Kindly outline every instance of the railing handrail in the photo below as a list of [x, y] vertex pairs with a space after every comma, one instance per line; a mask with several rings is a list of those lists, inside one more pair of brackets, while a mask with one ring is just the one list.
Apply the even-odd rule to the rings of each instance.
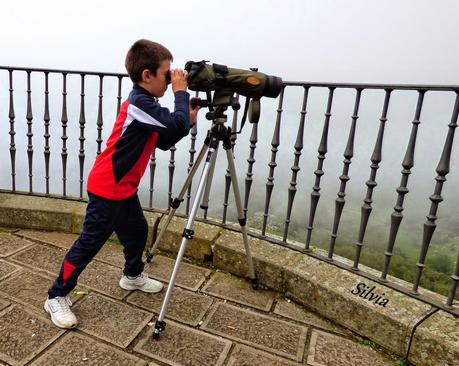
[[426, 91], [450, 91], [459, 92], [459, 85], [445, 85], [423, 84], [389, 84], [367, 83], [343, 83], [321, 82], [310, 82], [288, 81], [284, 81], [284, 85], [289, 86], [321, 87], [336, 88], [368, 89], [393, 90], [403, 90]]
[[73, 70], [51, 69], [42, 68], [26, 67], [1, 66], [0, 66], [0, 70], [17, 71], [35, 72], [54, 73], [67, 74], [86, 75], [105, 76], [124, 77], [128, 77], [128, 74], [124, 73], [113, 73], [107, 72], [89, 71]]
[[[424, 84], [396, 84], [374, 83], [349, 83], [343, 82], [339, 83], [333, 82], [322, 82], [300, 81], [284, 81], [282, 85], [289, 86], [294, 86], [340, 88], [365, 89], [411, 90], [446, 91], [454, 91], [459, 92], [459, 85]], [[55, 73], [66, 74], [105, 76], [124, 77], [128, 77], [127, 73], [104, 72], [96, 71], [73, 70], [53, 69], [28, 67], [0, 66], [0, 70], [7, 70], [31, 72]]]

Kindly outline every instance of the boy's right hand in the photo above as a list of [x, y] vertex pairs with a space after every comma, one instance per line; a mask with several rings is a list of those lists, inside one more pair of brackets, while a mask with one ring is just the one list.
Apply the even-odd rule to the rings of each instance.
[[171, 77], [172, 89], [174, 93], [181, 90], [186, 91], [187, 89], [187, 75], [188, 77], [187, 71], [186, 71], [182, 69], [174, 69], [172, 70], [171, 71]]

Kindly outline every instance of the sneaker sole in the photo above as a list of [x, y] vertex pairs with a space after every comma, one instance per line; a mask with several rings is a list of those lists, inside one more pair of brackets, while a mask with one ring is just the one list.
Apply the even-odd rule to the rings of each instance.
[[44, 310], [49, 314], [52, 322], [58, 327], [64, 329], [72, 329], [76, 327], [77, 325], [77, 323], [74, 324], [70, 326], [66, 326], [64, 325], [54, 318], [52, 313], [49, 309], [46, 301], [44, 305]]
[[157, 293], [161, 292], [164, 287], [163, 285], [160, 289], [154, 290], [150, 290], [150, 291], [134, 285], [130, 285], [119, 283], [119, 286], [123, 289], [129, 291], [137, 290], [148, 293]]

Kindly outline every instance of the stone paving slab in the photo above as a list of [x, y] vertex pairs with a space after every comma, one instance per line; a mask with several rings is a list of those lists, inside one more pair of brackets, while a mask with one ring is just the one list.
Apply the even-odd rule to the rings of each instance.
[[[192, 326], [197, 326], [213, 303], [212, 298], [175, 287], [170, 298], [167, 309], [166, 318], [174, 319]], [[166, 292], [166, 288], [160, 293], [154, 294], [150, 294], [139, 291], [136, 291], [127, 298], [127, 302], [156, 313], [158, 315]]]
[[[0, 283], [0, 294], [14, 301], [22, 304], [26, 306], [31, 307], [39, 312], [43, 312], [43, 306], [47, 296], [47, 292], [53, 281], [50, 277], [43, 276], [43, 275], [29, 270], [23, 269], [7, 279]], [[74, 304], [79, 298], [71, 293], [70, 298]]]
[[35, 244], [25, 250], [11, 257], [10, 259], [21, 265], [25, 265], [31, 268], [42, 270], [51, 275], [55, 276], [59, 273], [66, 250], [66, 249], [50, 246], [38, 244]]
[[287, 360], [249, 347], [241, 345], [237, 345], [232, 352], [229, 359], [227, 366], [299, 366], [302, 364]]
[[[118, 283], [122, 273], [120, 269], [104, 263], [96, 261], [92, 261], [82, 273], [79, 278], [79, 282], [83, 287], [87, 287], [117, 299], [123, 299], [129, 292], [120, 288]], [[66, 250], [62, 248], [45, 245], [36, 244], [9, 258], [16, 263], [23, 264], [31, 268], [44, 271], [53, 277], [57, 275], [60, 269]]]
[[29, 241], [11, 234], [5, 233], [0, 233], [0, 258], [9, 256], [23, 249], [24, 249], [33, 244], [33, 243]]
[[106, 242], [98, 253], [95, 258], [100, 261], [122, 268], [124, 267], [125, 261], [122, 245], [111, 242]]
[[20, 267], [16, 265], [5, 261], [0, 259], [0, 281], [3, 279], [19, 270], [22, 267]]
[[203, 292], [214, 296], [232, 301], [255, 308], [266, 311], [270, 310], [276, 294], [270, 291], [256, 290], [253, 289], [251, 283], [244, 279], [220, 272], [216, 272], [202, 290]]
[[121, 347], [126, 348], [142, 330], [152, 318], [152, 314], [144, 311], [97, 294], [90, 294], [76, 304], [73, 308], [73, 310], [78, 320], [78, 328], [84, 332]]
[[[145, 366], [146, 362], [139, 358], [119, 350], [114, 347], [106, 345], [84, 335], [73, 332], [67, 334], [54, 344], [51, 349], [33, 363], [34, 366], [47, 366], [51, 365], [68, 366], [101, 366], [122, 365]], [[148, 363], [149, 366], [158, 366], [153, 363]]]
[[74, 242], [78, 237], [78, 235], [74, 234], [59, 232], [36, 231], [34, 230], [20, 230], [14, 234], [22, 237], [43, 243], [47, 243], [63, 248], [68, 249]]
[[7, 307], [11, 304], [8, 300], [0, 298], [0, 311], [6, 308]]
[[319, 328], [341, 334], [346, 335], [347, 333], [345, 328], [341, 327], [326, 319], [308, 310], [302, 306], [295, 303], [287, 299], [282, 299], [277, 301], [274, 311], [275, 314]]
[[307, 327], [280, 320], [227, 304], [218, 303], [214, 308], [201, 327], [208, 331], [246, 344], [258, 348], [298, 361], [302, 361], [305, 346], [307, 331]]
[[134, 348], [134, 350], [149, 357], [172, 366], [179, 366], [183, 365], [190, 366], [221, 366], [226, 358], [231, 346], [231, 342], [227, 340], [187, 327], [168, 320], [165, 331], [160, 334], [160, 340], [155, 340], [151, 338], [152, 331], [148, 331]]
[[369, 347], [354, 342], [348, 339], [313, 329], [312, 333], [307, 360], [307, 365], [316, 366], [340, 365], [341, 366], [393, 366], [393, 361], [384, 357]]
[[[43, 243], [53, 245], [61, 248], [68, 249], [75, 241], [80, 236], [75, 234], [55, 232], [38, 231], [30, 230], [21, 230], [15, 233], [15, 234], [22, 237]], [[107, 241], [98, 253], [95, 258], [108, 264], [111, 264], [122, 268], [124, 265], [124, 260], [123, 247], [118, 243]]]
[[[186, 263], [182, 261], [176, 279], [176, 285], [190, 290], [195, 292], [202, 285], [211, 271], [207, 269]], [[168, 283], [175, 260], [163, 256], [155, 255], [151, 264], [146, 264], [144, 271], [148, 274], [155, 278]]]
[[53, 325], [50, 321], [35, 313], [17, 306], [12, 306], [0, 312], [0, 360], [8, 363], [14, 366], [24, 365], [43, 350], [65, 332]]
[[79, 283], [84, 286], [116, 299], [120, 300], [127, 296], [129, 292], [123, 289], [119, 286], [119, 281], [122, 275], [121, 269], [104, 263], [93, 260], [85, 269], [81, 274], [78, 280]]

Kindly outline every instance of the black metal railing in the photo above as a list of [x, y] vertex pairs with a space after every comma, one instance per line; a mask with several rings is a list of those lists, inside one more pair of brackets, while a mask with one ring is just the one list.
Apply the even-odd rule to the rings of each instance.
[[[459, 105], [459, 86], [285, 82], [277, 101], [267, 101], [261, 121], [248, 127], [239, 136], [233, 135], [232, 144], [237, 166], [243, 174], [238, 177], [245, 180], [244, 209], [253, 235], [296, 250], [354, 272], [459, 316], [458, 308], [455, 304], [459, 279], [459, 256], [454, 263], [446, 300], [440, 300], [420, 289], [437, 223], [440, 205], [444, 199], [443, 192], [454, 154], [454, 135], [457, 125]], [[1, 164], [2, 177], [9, 171], [10, 181], [1, 180], [1, 190], [11, 192], [85, 198], [85, 179], [92, 161], [102, 150], [122, 101], [127, 95], [130, 83], [123, 84], [126, 74], [0, 66], [0, 121], [9, 121], [9, 145], [6, 139], [6, 128], [0, 133], [5, 157], [9, 148], [9, 162], [4, 158]], [[170, 201], [194, 163], [198, 139], [203, 139], [206, 122], [201, 122], [191, 130], [190, 136], [168, 152], [157, 151], [152, 154], [149, 169], [141, 185], [143, 203], [151, 209], [168, 209]], [[397, 245], [406, 207], [410, 176], [414, 175], [416, 155], [421, 161], [420, 168], [428, 169], [429, 161], [437, 160], [435, 183], [432, 195], [412, 201], [431, 200], [426, 223], [410, 224], [410, 228], [417, 227], [421, 241], [409, 244], [417, 249], [417, 262], [412, 267], [413, 275], [406, 278], [412, 285], [402, 285], [391, 276], [394, 258], [398, 258]], [[384, 163], [383, 150], [401, 157], [402, 174], [392, 172], [391, 179], [398, 175], [400, 182], [396, 188], [395, 205], [389, 211], [385, 205], [387, 193], [380, 201], [387, 218], [387, 238], [376, 238], [385, 242], [384, 246], [370, 247], [376, 239], [368, 239], [377, 185], [384, 186], [380, 178]], [[235, 220], [231, 213], [230, 191], [231, 180], [227, 169], [216, 164], [210, 201], [202, 202], [203, 211], [201, 219], [230, 228]], [[408, 141], [399, 139], [409, 129], [402, 124], [391, 131], [393, 137], [388, 142], [386, 138], [390, 106], [395, 95], [403, 100], [397, 110], [412, 106], [413, 92], [417, 96]], [[442, 92], [442, 103], [431, 102], [429, 109], [436, 123], [430, 127], [433, 132], [422, 140], [419, 136], [421, 117], [426, 101], [435, 92]], [[363, 184], [351, 185], [351, 169], [364, 159], [363, 145], [371, 153], [369, 179]], [[37, 167], [37, 130], [43, 130], [43, 166]], [[189, 187], [181, 214], [188, 215], [193, 187]], [[377, 253], [378, 264], [373, 266], [371, 261], [362, 262], [363, 256], [370, 251]], [[43, 124], [33, 114], [38, 100], [42, 100]], [[380, 98], [383, 103], [378, 125], [371, 126], [375, 108], [381, 105]], [[367, 169], [360, 163], [353, 169], [356, 182]], [[339, 238], [339, 227], [349, 229], [346, 225], [356, 229], [350, 236]], [[447, 104], [451, 115], [446, 131], [441, 124]], [[339, 145], [344, 147], [342, 164], [333, 163]], [[232, 114], [232, 129], [237, 131], [238, 111], [228, 111]], [[44, 188], [37, 188], [36, 174], [44, 175]], [[352, 247], [354, 251], [346, 256], [351, 262], [342, 259], [343, 249]], [[454, 194], [446, 212], [454, 212], [456, 198]], [[316, 162], [310, 148], [317, 140], [318, 144]], [[452, 241], [448, 252], [459, 251], [458, 242]], [[343, 118], [339, 110], [349, 107], [350, 117]], [[320, 213], [321, 206], [326, 207], [334, 200], [334, 207]], [[325, 109], [325, 119], [316, 116], [319, 109]], [[312, 192], [308, 188], [307, 179], [312, 179]], [[78, 105], [78, 110], [70, 112], [68, 107]], [[248, 160], [239, 160], [247, 150]], [[333, 182], [327, 177], [340, 173]], [[361, 204], [360, 213], [351, 210]], [[59, 149], [53, 146], [61, 139]], [[224, 184], [219, 184], [219, 178], [224, 178]], [[428, 179], [421, 178], [422, 186]], [[354, 234], [354, 244], [349, 239]]]

